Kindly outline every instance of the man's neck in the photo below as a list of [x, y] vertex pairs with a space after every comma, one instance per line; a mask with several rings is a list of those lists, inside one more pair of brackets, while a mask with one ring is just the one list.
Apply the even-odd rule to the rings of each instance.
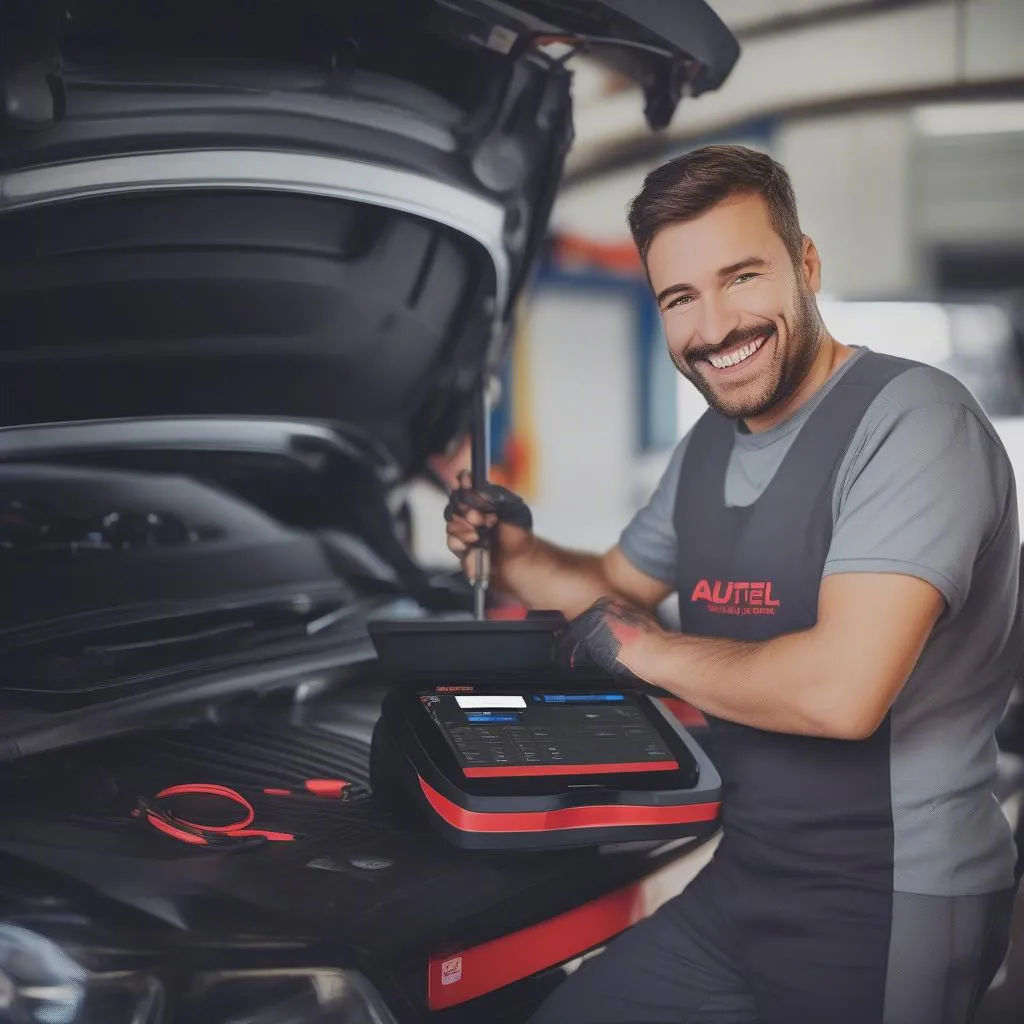
[[744, 424], [751, 433], [763, 433], [790, 418], [823, 387], [830, 378], [854, 353], [854, 349], [838, 342], [826, 332], [813, 362], [798, 387], [783, 400], [762, 415], [744, 420]]

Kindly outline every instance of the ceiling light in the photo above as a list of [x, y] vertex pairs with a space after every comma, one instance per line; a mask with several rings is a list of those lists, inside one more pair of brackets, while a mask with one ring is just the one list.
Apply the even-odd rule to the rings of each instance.
[[943, 137], [1024, 132], [1024, 101], [995, 101], [991, 102], [962, 102], [921, 106], [911, 111], [915, 127], [919, 134], [934, 137]]

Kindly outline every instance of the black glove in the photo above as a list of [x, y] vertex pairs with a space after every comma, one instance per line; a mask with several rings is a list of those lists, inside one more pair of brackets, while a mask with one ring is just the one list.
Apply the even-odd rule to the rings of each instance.
[[618, 659], [624, 642], [644, 631], [661, 629], [656, 620], [650, 613], [608, 597], [602, 598], [570, 623], [559, 639], [556, 655], [558, 662], [572, 669], [585, 665], [596, 667], [622, 682], [644, 682]]
[[533, 529], [533, 520], [530, 508], [521, 497], [504, 487], [490, 483], [484, 483], [480, 488], [460, 487], [452, 492], [444, 512], [445, 521], [449, 522], [466, 508], [471, 508], [485, 514], [492, 513], [496, 514], [499, 522], [529, 530]]

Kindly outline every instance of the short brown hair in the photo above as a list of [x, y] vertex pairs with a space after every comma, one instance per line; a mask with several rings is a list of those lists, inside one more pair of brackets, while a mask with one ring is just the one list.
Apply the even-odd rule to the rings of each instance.
[[743, 195], [759, 195], [766, 205], [772, 225], [783, 241], [795, 265], [802, 258], [803, 234], [799, 224], [793, 187], [785, 169], [770, 157], [747, 147], [732, 145], [711, 145], [689, 152], [656, 168], [646, 176], [642, 189], [630, 204], [628, 215], [629, 227], [642, 261], [646, 264], [649, 249], [656, 235], [670, 224], [688, 221], [696, 218], [727, 199]]

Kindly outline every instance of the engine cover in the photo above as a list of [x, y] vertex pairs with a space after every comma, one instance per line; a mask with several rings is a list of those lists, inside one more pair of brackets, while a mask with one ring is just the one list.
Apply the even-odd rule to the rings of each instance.
[[12, 599], [13, 619], [1, 623], [6, 626], [160, 600], [196, 600], [298, 585], [331, 583], [335, 576], [315, 539], [284, 527], [249, 504], [189, 477], [34, 464], [0, 466], [0, 568], [6, 593]]

